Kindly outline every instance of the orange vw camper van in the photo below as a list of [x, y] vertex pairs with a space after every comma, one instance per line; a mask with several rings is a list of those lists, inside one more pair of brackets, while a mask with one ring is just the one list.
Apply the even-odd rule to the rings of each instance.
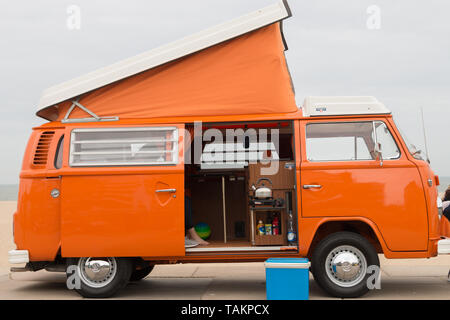
[[[156, 264], [216, 262], [264, 261], [271, 257], [309, 257], [312, 263], [311, 271], [315, 279], [326, 292], [337, 297], [355, 297], [366, 293], [369, 266], [379, 266], [378, 253], [390, 258], [426, 258], [438, 255], [439, 219], [436, 188], [438, 180], [427, 163], [401, 136], [388, 109], [373, 97], [309, 97], [301, 108], [297, 108], [284, 52], [287, 48], [282, 33], [281, 22], [291, 14], [287, 2], [283, 2], [46, 90], [41, 98], [37, 115], [50, 121], [33, 129], [23, 160], [17, 211], [14, 215], [14, 239], [17, 249], [9, 252], [10, 263], [27, 263], [14, 271], [66, 271], [72, 266], [81, 281], [76, 290], [85, 297], [109, 297], [130, 282], [147, 276]], [[194, 223], [206, 223], [211, 231], [207, 246], [185, 247], [185, 202], [187, 190], [190, 194]]]

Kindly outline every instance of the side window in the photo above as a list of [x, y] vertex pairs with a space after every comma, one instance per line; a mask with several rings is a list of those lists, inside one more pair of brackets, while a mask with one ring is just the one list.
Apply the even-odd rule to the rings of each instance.
[[310, 161], [348, 161], [375, 160], [375, 142], [380, 143], [383, 159], [396, 159], [400, 157], [400, 152], [392, 136], [384, 122], [378, 121], [373, 122], [323, 123], [312, 124], [308, 124], [306, 128], [306, 145], [307, 159]]
[[380, 121], [375, 121], [374, 123], [377, 142], [380, 144], [383, 159], [396, 159], [400, 157], [400, 152], [396, 143], [392, 135], [384, 122]]
[[115, 166], [158, 165], [172, 165], [178, 163], [178, 129], [174, 127], [153, 127], [151, 128], [118, 128], [96, 129], [73, 129], [71, 136], [70, 159], [70, 166]]
[[58, 143], [58, 145], [56, 151], [54, 165], [56, 169], [60, 169], [62, 167], [63, 155], [64, 138], [64, 134], [60, 139]]
[[363, 160], [373, 160], [373, 155], [374, 145], [372, 139], [373, 126], [372, 122], [353, 122], [351, 123], [328, 123], [308, 124], [306, 130], [306, 143], [307, 157], [309, 161], [340, 161]]

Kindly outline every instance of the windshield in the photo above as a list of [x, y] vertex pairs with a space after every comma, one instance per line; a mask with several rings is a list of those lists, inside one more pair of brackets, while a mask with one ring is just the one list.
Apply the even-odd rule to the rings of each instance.
[[424, 157], [422, 150], [419, 149], [415, 146], [417, 145], [412, 144], [404, 133], [404, 132], [401, 128], [397, 123], [395, 123], [409, 151], [414, 158], [418, 160], [425, 160]]

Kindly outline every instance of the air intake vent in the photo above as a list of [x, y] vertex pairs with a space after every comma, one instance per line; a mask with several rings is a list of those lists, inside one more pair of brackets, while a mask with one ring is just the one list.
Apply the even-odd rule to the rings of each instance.
[[48, 154], [49, 150], [53, 137], [55, 133], [54, 131], [46, 131], [41, 134], [34, 156], [33, 163], [36, 166], [42, 167], [46, 166], [48, 158]]

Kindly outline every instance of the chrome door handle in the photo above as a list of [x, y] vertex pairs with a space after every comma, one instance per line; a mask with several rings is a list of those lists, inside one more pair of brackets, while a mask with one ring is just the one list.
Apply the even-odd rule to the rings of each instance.
[[318, 188], [322, 188], [322, 185], [303, 185], [303, 189], [307, 189]]
[[176, 191], [176, 189], [160, 189], [155, 191], [157, 192], [155, 193], [161, 193], [165, 192], [170, 193], [175, 193]]

